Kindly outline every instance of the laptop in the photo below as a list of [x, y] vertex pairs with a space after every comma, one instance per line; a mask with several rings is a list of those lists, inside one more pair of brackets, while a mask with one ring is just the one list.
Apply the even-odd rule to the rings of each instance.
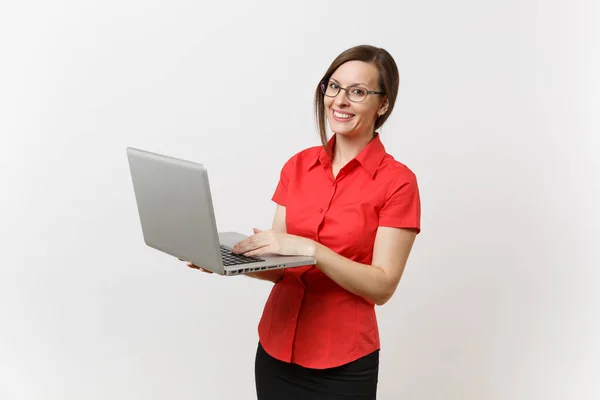
[[199, 266], [220, 275], [236, 275], [267, 270], [310, 265], [317, 263], [314, 257], [265, 254], [258, 257], [248, 257], [232, 253], [231, 247], [248, 236], [237, 232], [218, 232], [212, 200], [207, 169], [202, 164], [130, 147], [127, 147], [127, 155], [137, 208], [144, 240], [147, 246]]

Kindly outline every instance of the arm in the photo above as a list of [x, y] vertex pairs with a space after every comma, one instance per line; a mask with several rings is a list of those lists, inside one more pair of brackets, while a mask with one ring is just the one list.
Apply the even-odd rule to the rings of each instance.
[[373, 253], [372, 266], [355, 262], [338, 254], [321, 244], [314, 242], [314, 254], [317, 260], [317, 267], [326, 275], [342, 287], [350, 292], [365, 298], [378, 305], [383, 305], [392, 297], [398, 285], [417, 234], [416, 230], [385, 227], [379, 227], [376, 236]]
[[[249, 277], [257, 279], [270, 281], [276, 283], [282, 278], [284, 273], [284, 269], [277, 269], [273, 270], [260, 272], [252, 272], [244, 274]], [[286, 225], [286, 209], [284, 206], [278, 205], [277, 206], [275, 214], [272, 225], [272, 230], [276, 232], [285, 233], [287, 232]]]

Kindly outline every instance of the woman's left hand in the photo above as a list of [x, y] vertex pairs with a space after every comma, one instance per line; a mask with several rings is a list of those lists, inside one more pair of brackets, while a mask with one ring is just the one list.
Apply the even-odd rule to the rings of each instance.
[[309, 239], [298, 236], [280, 232], [276, 232], [271, 229], [263, 231], [253, 228], [254, 234], [236, 244], [231, 250], [237, 254], [242, 254], [246, 256], [259, 256], [263, 254], [270, 253], [282, 255], [313, 256], [315, 252], [315, 242]]

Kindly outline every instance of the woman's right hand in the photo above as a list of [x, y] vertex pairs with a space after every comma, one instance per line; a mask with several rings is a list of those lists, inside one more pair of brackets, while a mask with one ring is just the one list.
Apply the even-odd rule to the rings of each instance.
[[[283, 277], [285, 269], [278, 269], [274, 270], [255, 272], [250, 272], [243, 274], [238, 275], [244, 275], [249, 277], [272, 282], [276, 283]], [[196, 269], [208, 274], [213, 274], [213, 272], [205, 269], [185, 260], [178, 258], [181, 261], [186, 262], [186, 264], [189, 268]]]
[[190, 262], [188, 262], [182, 259], [178, 258], [181, 261], [186, 262], [186, 265], [190, 268], [199, 270], [205, 273], [211, 274], [214, 272], [205, 269]]

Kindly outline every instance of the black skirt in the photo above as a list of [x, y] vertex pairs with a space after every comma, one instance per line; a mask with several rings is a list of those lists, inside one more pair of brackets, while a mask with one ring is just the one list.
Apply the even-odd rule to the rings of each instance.
[[371, 400], [376, 399], [379, 359], [379, 350], [350, 363], [337, 367], [325, 369], [312, 369], [278, 360], [269, 355], [259, 343], [256, 355], [255, 366], [255, 381], [258, 400], [308, 400], [331, 399]]

